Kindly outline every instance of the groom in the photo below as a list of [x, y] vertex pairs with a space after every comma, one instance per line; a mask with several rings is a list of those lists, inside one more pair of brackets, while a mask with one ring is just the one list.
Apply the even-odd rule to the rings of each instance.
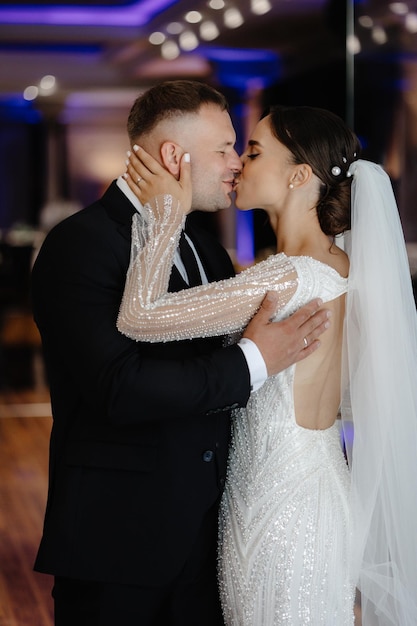
[[[130, 256], [130, 230], [133, 213], [142, 209], [122, 176], [111, 184], [101, 199], [56, 226], [46, 238], [33, 269], [33, 310], [42, 338], [54, 417], [50, 450], [50, 479], [44, 530], [34, 569], [54, 575], [55, 625], [60, 626], [212, 626], [223, 624], [216, 586], [216, 553], [217, 509], [225, 479], [230, 408], [245, 405], [251, 392], [269, 376], [312, 353], [328, 322], [324, 311], [313, 316], [319, 305], [316, 301], [284, 322], [270, 324], [275, 302], [271, 294], [249, 325], [240, 344], [224, 347], [221, 338], [154, 344], [136, 343], [117, 332], [116, 322]], [[206, 85], [190, 81], [173, 81], [152, 88], [134, 103], [127, 123], [131, 144], [139, 143], [174, 172], [177, 165], [177, 145], [192, 153], [193, 208], [208, 211], [228, 209], [233, 180], [242, 165], [234, 149], [235, 135], [224, 96]], [[228, 255], [210, 235], [194, 225], [188, 236], [198, 256], [200, 280], [218, 280], [234, 274]], [[170, 280], [171, 291], [187, 288], [189, 266], [179, 255]]]

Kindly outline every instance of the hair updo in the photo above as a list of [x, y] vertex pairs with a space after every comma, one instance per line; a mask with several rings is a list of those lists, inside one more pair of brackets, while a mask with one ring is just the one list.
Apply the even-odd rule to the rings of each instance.
[[358, 138], [346, 125], [342, 119], [328, 110], [306, 106], [289, 107], [285, 106], [274, 106], [264, 115], [269, 115], [271, 130], [276, 137], [293, 155], [294, 163], [299, 164], [305, 163], [310, 165], [314, 173], [321, 181], [320, 197], [317, 206], [317, 213], [321, 229], [327, 235], [333, 237], [351, 228], [351, 216], [350, 203], [352, 178], [348, 174], [349, 165], [359, 157], [361, 148]]

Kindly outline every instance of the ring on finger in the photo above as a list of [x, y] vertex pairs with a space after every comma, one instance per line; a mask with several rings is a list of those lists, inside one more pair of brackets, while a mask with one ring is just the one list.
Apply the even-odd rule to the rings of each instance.
[[306, 337], [304, 337], [303, 340], [304, 344], [304, 348], [307, 348], [308, 346], [308, 341]]
[[143, 178], [139, 176], [136, 182], [137, 185], [139, 185], [139, 184], [142, 179]]

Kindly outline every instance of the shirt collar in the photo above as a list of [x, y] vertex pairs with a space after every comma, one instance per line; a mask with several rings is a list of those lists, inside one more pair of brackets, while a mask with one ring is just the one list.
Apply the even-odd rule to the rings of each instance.
[[125, 179], [121, 176], [119, 176], [116, 182], [117, 185], [124, 194], [133, 205], [138, 213], [142, 215], [143, 210], [143, 206], [139, 200], [136, 196], [131, 190], [128, 184]]

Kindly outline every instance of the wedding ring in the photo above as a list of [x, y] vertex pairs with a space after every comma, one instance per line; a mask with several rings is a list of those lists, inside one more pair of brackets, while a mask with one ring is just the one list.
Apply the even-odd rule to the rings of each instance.
[[303, 340], [304, 344], [304, 348], [307, 348], [308, 346], [308, 342], [306, 337], [304, 337]]
[[139, 176], [136, 182], [137, 185], [139, 185], [139, 184], [142, 179], [143, 178]]

